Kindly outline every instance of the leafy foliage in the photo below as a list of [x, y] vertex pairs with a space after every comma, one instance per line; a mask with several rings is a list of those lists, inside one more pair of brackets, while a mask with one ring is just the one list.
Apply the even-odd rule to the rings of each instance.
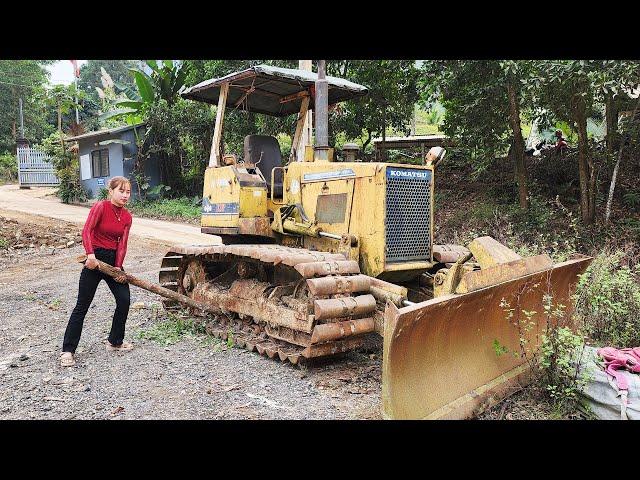
[[47, 110], [41, 101], [45, 91], [44, 87], [48, 79], [48, 73], [45, 67], [48, 62], [32, 60], [0, 60], [0, 152], [7, 151], [14, 151], [16, 136], [20, 134], [19, 99], [22, 98], [25, 133], [25, 137], [34, 142], [39, 142], [53, 130], [53, 126], [47, 122]]
[[506, 153], [511, 141], [508, 120], [509, 115], [507, 93], [505, 86], [505, 76], [499, 61], [433, 61], [423, 63], [421, 85], [423, 93], [423, 101], [429, 103], [436, 99], [440, 100], [446, 111], [446, 115], [441, 129], [464, 148], [464, 152], [474, 163], [477, 169], [483, 169], [494, 160], [499, 152]]
[[100, 200], [104, 200], [108, 199], [109, 193], [108, 189], [103, 187], [101, 187], [98, 192], [96, 196], [97, 199]]
[[142, 339], [151, 340], [162, 345], [171, 345], [176, 343], [185, 338], [197, 338], [202, 337], [206, 333], [203, 324], [195, 321], [191, 318], [182, 318], [184, 317], [167, 311], [167, 318], [145, 329], [139, 330], [136, 334], [137, 338]]
[[135, 215], [140, 216], [156, 218], [171, 218], [194, 219], [199, 219], [201, 214], [201, 209], [199, 203], [201, 199], [198, 197], [180, 197], [180, 198], [156, 200], [152, 201], [138, 201], [130, 203], [128, 207]]
[[78, 79], [78, 88], [87, 93], [87, 98], [99, 105], [100, 100], [97, 89], [104, 87], [101, 79], [103, 76], [103, 71], [107, 73], [113, 81], [115, 85], [120, 85], [124, 90], [127, 86], [133, 87], [134, 83], [129, 71], [132, 68], [138, 67], [140, 62], [132, 60], [88, 60], [85, 64], [80, 67], [80, 76]]
[[43, 141], [42, 148], [50, 157], [56, 171], [56, 175], [60, 182], [56, 192], [57, 196], [61, 198], [64, 203], [69, 203], [75, 201], [86, 201], [87, 197], [86, 193], [81, 184], [78, 173], [79, 169], [79, 161], [77, 156], [70, 148], [71, 144], [62, 142], [60, 132], [54, 132]]
[[623, 252], [617, 252], [604, 252], [596, 257], [586, 272], [581, 277], [576, 290], [575, 299], [576, 304], [575, 313], [584, 326], [584, 330], [594, 341], [619, 348], [640, 346], [640, 264], [633, 267], [619, 265]]
[[408, 135], [410, 131], [410, 123], [414, 110], [414, 106], [418, 100], [418, 81], [421, 72], [416, 66], [415, 60], [327, 60], [327, 74], [347, 79], [368, 87], [369, 91], [368, 95], [339, 105], [331, 114], [329, 119], [330, 137], [330, 144], [334, 146], [336, 135], [342, 133], [349, 139], [362, 139], [362, 149], [365, 150], [373, 137], [382, 135], [383, 124], [385, 120], [387, 129]]
[[[555, 409], [559, 417], [576, 412], [580, 405], [580, 393], [589, 379], [584, 372], [580, 372], [580, 365], [586, 343], [583, 336], [569, 327], [565, 306], [555, 302], [550, 292], [543, 297], [543, 312], [528, 311], [519, 307], [519, 296], [509, 301], [502, 299], [501, 306], [505, 313], [505, 319], [517, 330], [519, 343], [518, 350], [509, 349], [497, 339], [493, 341], [492, 346], [497, 356], [509, 354], [526, 361], [530, 369], [531, 380], [527, 388], [546, 398]], [[545, 332], [540, 338], [539, 348], [535, 344], [534, 327], [540, 322], [546, 326]]]
[[0, 157], [0, 182], [5, 181], [16, 181], [18, 176], [16, 155], [10, 154], [2, 154]]
[[[159, 100], [150, 105], [145, 117], [147, 132], [137, 160], [142, 163], [152, 156], [158, 159], [163, 183], [169, 187], [175, 196], [201, 194], [203, 176], [208, 160], [215, 122], [215, 118], [210, 108], [202, 104], [181, 99], [177, 99], [171, 104], [163, 100]], [[139, 166], [136, 171], [144, 171]]]

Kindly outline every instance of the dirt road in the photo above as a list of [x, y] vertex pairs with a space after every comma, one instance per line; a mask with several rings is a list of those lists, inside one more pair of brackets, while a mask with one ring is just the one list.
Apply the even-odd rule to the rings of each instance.
[[[135, 342], [136, 349], [127, 353], [106, 352], [104, 342], [108, 334], [115, 303], [106, 285], [100, 285], [86, 319], [75, 366], [63, 370], [58, 361], [63, 335], [69, 315], [75, 304], [80, 268], [74, 258], [84, 252], [80, 244], [72, 243], [70, 247], [39, 246], [36, 236], [57, 235], [76, 239], [88, 210], [80, 206], [48, 212], [53, 219], [0, 209], [0, 217], [5, 217], [1, 234], [16, 243], [15, 234], [29, 235], [29, 243], [15, 250], [0, 249], [0, 419], [347, 419], [380, 418], [381, 345], [303, 368], [291, 366], [218, 342], [199, 334], [187, 335], [170, 344], [143, 338], [176, 323], [159, 306], [159, 297], [132, 286], [132, 303], [143, 308], [132, 308], [128, 319], [126, 339]], [[131, 238], [125, 266], [133, 274], [149, 281], [157, 281], [157, 272], [169, 235], [163, 229], [156, 240], [141, 238], [140, 231]], [[41, 212], [51, 207], [51, 201], [24, 194], [31, 203], [15, 206], [5, 201], [10, 196], [15, 203], [23, 193], [0, 188], [0, 206]], [[62, 222], [60, 218], [73, 219], [73, 224]], [[18, 223], [7, 221], [7, 217], [16, 218]], [[143, 226], [142, 219], [136, 219], [137, 226]]]
[[[41, 215], [81, 225], [86, 221], [88, 211], [86, 207], [63, 204], [57, 197], [53, 196], [54, 188], [35, 187], [30, 189], [19, 189], [18, 185], [2, 185], [0, 189], [0, 211], [5, 217], [19, 219], [22, 212], [31, 215]], [[219, 237], [200, 233], [199, 227], [185, 224], [135, 217], [132, 225], [131, 234], [143, 238], [158, 240], [167, 245], [183, 243], [200, 244], [216, 244], [221, 242]]]

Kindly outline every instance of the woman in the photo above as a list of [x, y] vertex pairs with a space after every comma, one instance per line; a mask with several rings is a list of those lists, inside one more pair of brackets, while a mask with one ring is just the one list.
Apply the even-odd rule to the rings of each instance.
[[80, 340], [84, 319], [94, 297], [97, 287], [101, 280], [105, 280], [116, 300], [116, 308], [109, 337], [106, 345], [107, 351], [130, 351], [133, 347], [132, 343], [124, 342], [125, 326], [130, 304], [130, 292], [125, 275], [113, 278], [101, 272], [98, 268], [98, 259], [121, 270], [126, 253], [128, 237], [133, 217], [124, 207], [131, 195], [131, 183], [126, 177], [117, 176], [110, 179], [108, 185], [109, 199], [95, 203], [90, 211], [82, 232], [83, 244], [87, 257], [85, 264], [80, 276], [78, 297], [76, 305], [70, 317], [65, 333], [60, 361], [63, 367], [75, 365], [74, 354]]

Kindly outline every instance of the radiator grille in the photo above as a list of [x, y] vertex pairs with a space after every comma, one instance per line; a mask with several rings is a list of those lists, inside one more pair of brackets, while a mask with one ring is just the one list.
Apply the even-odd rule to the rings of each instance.
[[386, 254], [386, 262], [419, 261], [429, 261], [431, 254], [431, 171], [405, 168], [387, 167], [386, 178]]

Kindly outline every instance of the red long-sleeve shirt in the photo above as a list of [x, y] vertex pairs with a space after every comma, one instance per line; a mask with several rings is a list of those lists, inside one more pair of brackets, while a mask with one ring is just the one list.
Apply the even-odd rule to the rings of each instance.
[[93, 253], [95, 248], [100, 248], [116, 250], [115, 267], [122, 267], [123, 262], [126, 254], [129, 232], [132, 222], [132, 215], [124, 208], [113, 205], [110, 200], [103, 200], [95, 203], [90, 211], [82, 232], [83, 245], [87, 255]]

